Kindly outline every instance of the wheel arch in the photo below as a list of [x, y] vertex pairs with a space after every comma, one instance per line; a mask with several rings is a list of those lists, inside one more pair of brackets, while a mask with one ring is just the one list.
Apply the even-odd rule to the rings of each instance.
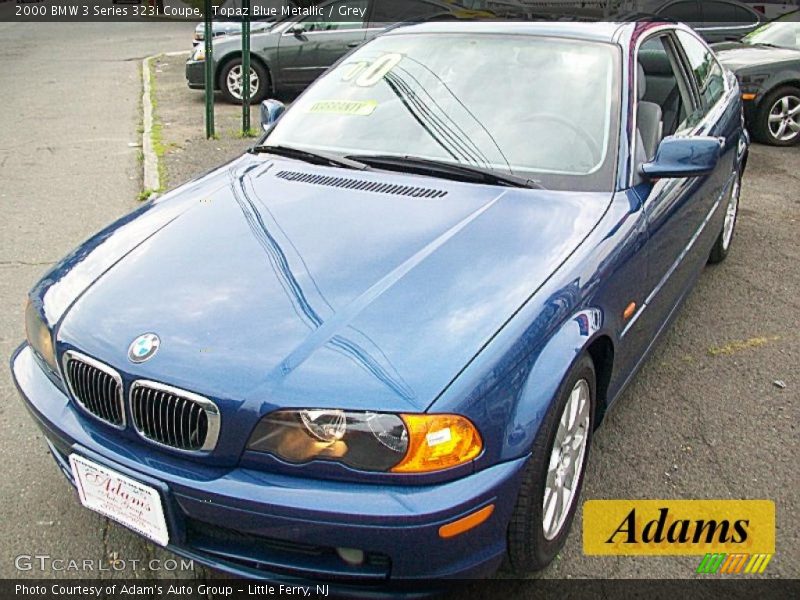
[[[235, 50], [226, 54], [218, 60], [216, 62], [214, 78], [215, 89], [222, 89], [223, 85], [221, 78], [223, 70], [231, 61], [242, 58], [242, 54], [241, 50]], [[274, 94], [275, 86], [272, 70], [267, 62], [258, 54], [251, 52], [251, 62], [257, 62], [266, 70], [268, 77], [268, 83], [269, 89], [268, 94]]]
[[596, 409], [594, 427], [599, 426], [608, 404], [608, 394], [612, 377], [615, 351], [612, 333], [604, 329], [603, 311], [597, 307], [576, 312], [561, 325], [537, 353], [510, 415], [507, 429], [510, 433], [503, 442], [502, 459], [510, 459], [519, 456], [531, 447], [546, 415], [558, 393], [565, 379], [581, 356], [588, 355], [594, 364], [595, 374]]
[[614, 345], [610, 336], [606, 334], [600, 334], [586, 347], [586, 351], [592, 359], [595, 368], [596, 382], [596, 403], [595, 420], [594, 424], [595, 428], [601, 423], [608, 406], [608, 393], [612, 375], [614, 362]]
[[763, 102], [765, 98], [781, 87], [793, 87], [800, 91], [800, 73], [791, 72], [789, 73], [781, 73], [777, 74], [773, 77], [769, 78], [763, 87], [763, 91], [759, 91], [758, 96], [758, 104], [757, 104], [759, 111], [763, 106]]

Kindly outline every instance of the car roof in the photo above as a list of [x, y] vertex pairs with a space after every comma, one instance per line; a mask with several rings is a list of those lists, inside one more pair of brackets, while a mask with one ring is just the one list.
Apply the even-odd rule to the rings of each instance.
[[483, 34], [508, 34], [555, 37], [574, 38], [600, 42], [615, 42], [621, 30], [634, 27], [635, 23], [597, 22], [510, 22], [473, 20], [475, 21], [438, 21], [401, 26], [390, 30], [387, 35], [411, 33], [460, 33]]

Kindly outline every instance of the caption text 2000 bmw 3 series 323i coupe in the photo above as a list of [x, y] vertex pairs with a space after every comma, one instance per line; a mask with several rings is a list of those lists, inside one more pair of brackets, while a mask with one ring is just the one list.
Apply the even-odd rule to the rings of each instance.
[[516, 574], [544, 568], [564, 544], [577, 504], [593, 431], [645, 358], [707, 262], [721, 262], [730, 249], [748, 146], [737, 82], [694, 33], [679, 24], [589, 24], [429, 23], [395, 28], [342, 59], [287, 110], [274, 100], [262, 107], [266, 134], [246, 155], [143, 206], [91, 238], [48, 273], [30, 293], [26, 317], [28, 339], [10, 361], [19, 391], [81, 502], [186, 557], [243, 576], [322, 578], [352, 584], [491, 575], [504, 559]]

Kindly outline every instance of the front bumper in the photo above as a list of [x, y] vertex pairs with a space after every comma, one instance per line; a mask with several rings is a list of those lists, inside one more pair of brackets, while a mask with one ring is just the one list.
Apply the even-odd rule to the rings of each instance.
[[[43, 372], [28, 345], [21, 346], [10, 359], [13, 377], [24, 403], [45, 434], [53, 456], [68, 479], [73, 482], [67, 456], [74, 452], [161, 490], [170, 537], [170, 550], [231, 574], [248, 577], [338, 580], [347, 584], [383, 585], [390, 580], [425, 582], [445, 578], [487, 577], [497, 569], [505, 553], [506, 528], [515, 502], [525, 458], [504, 463], [451, 482], [424, 486], [391, 486], [305, 479], [248, 469], [211, 467], [200, 461], [176, 457], [144, 442], [134, 445], [115, 436], [115, 430], [83, 417], [65, 394]], [[483, 524], [454, 538], [444, 539], [438, 535], [439, 527], [489, 504], [495, 504], [494, 514]], [[336, 547], [364, 549], [369, 560], [359, 566], [346, 565], [334, 551]]]
[[[190, 60], [186, 62], [185, 69], [185, 74], [188, 87], [192, 89], [204, 89], [205, 83], [205, 61], [196, 61]], [[219, 88], [215, 83], [215, 89]]]
[[743, 100], [743, 109], [746, 125], [751, 131], [755, 123], [759, 109], [762, 96], [761, 94], [752, 100]]

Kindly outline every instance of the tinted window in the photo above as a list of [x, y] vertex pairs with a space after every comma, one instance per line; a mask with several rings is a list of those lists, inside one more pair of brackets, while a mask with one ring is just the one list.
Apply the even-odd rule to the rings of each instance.
[[734, 17], [736, 22], [746, 24], [751, 23], [755, 23], [759, 21], [759, 16], [753, 12], [744, 7], [736, 5], [734, 8]]
[[[368, 0], [344, 0], [344, 1], [327, 6], [323, 9], [323, 16], [311, 16], [303, 20], [302, 23], [306, 32], [330, 31], [350, 29], [360, 29], [364, 27], [362, 15], [365, 15], [368, 4]], [[347, 13], [348, 17], [340, 16]]]
[[685, 22], [697, 22], [701, 21], [699, 10], [696, 2], [692, 1], [684, 1], [680, 2], [677, 2], [664, 8], [660, 13], [663, 16], [676, 21]]
[[725, 90], [723, 70], [711, 51], [707, 46], [692, 35], [679, 30], [678, 37], [683, 47], [697, 83], [703, 104], [698, 114], [693, 115], [695, 122], [700, 120], [708, 111], [724, 94]]
[[702, 3], [704, 21], [708, 22], [752, 24], [758, 21], [757, 15], [742, 6], [726, 2], [721, 2], [717, 0], [709, 0]]
[[731, 23], [736, 21], [738, 13], [734, 10], [738, 7], [728, 3], [711, 0], [707, 0], [702, 3], [704, 22]]
[[447, 14], [447, 9], [441, 5], [436, 5], [420, 0], [375, 0], [374, 13], [372, 19], [374, 22], [385, 23], [404, 21], [420, 21], [425, 20], [437, 15]]

